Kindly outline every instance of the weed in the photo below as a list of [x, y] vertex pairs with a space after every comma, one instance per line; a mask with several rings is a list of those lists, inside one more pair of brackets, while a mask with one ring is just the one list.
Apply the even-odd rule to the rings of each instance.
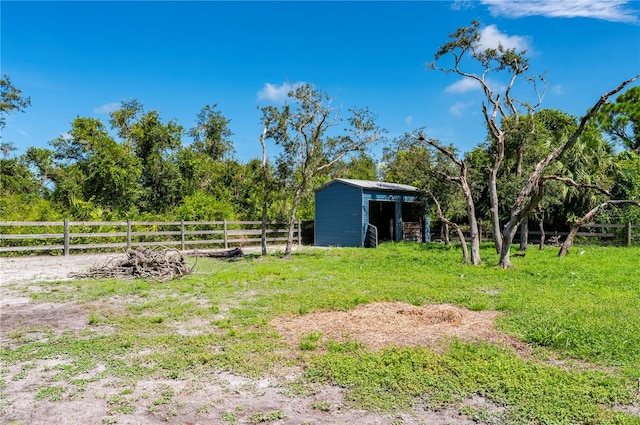
[[332, 407], [330, 403], [321, 401], [319, 402], [315, 402], [311, 405], [313, 409], [322, 411], [327, 412], [331, 411]]
[[197, 411], [198, 414], [202, 414], [205, 415], [210, 413], [210, 406], [207, 404], [203, 404], [198, 407], [196, 411]]
[[236, 414], [232, 412], [224, 412], [222, 415], [222, 420], [226, 423], [230, 425], [236, 425], [238, 419]]
[[256, 424], [275, 421], [280, 419], [284, 419], [287, 417], [280, 411], [275, 411], [271, 412], [259, 412], [252, 414], [249, 418], [249, 422], [252, 424]]
[[322, 338], [322, 332], [316, 331], [310, 333], [303, 337], [299, 344], [299, 348], [302, 350], [306, 350], [311, 351], [316, 349], [318, 341]]
[[35, 400], [42, 400], [47, 398], [51, 401], [61, 401], [63, 394], [68, 390], [63, 387], [42, 385], [37, 387], [38, 391], [35, 396]]

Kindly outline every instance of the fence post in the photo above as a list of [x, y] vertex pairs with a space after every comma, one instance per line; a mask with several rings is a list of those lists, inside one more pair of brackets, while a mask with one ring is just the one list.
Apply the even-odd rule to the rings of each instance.
[[632, 229], [631, 222], [627, 222], [625, 228], [626, 226], [626, 246], [629, 247], [631, 246], [632, 236]]
[[298, 223], [298, 245], [301, 246], [302, 242], [301, 225], [301, 221], [299, 218], [297, 225]]
[[185, 233], [184, 224], [184, 220], [181, 220], [181, 250], [184, 251], [185, 249]]
[[63, 253], [64, 251], [64, 256], [68, 256], [69, 254], [70, 234], [70, 227], [68, 218], [64, 218], [64, 246]]
[[227, 222], [225, 218], [223, 221], [223, 226], [224, 244], [224, 248], [225, 250], [228, 249], [228, 245], [227, 226]]
[[131, 219], [127, 219], [127, 228], [126, 232], [127, 234], [126, 238], [127, 250], [131, 249]]

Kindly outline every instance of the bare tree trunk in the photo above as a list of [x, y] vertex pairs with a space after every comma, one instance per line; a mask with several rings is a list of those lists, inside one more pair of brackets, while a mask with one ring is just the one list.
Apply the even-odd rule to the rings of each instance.
[[267, 166], [267, 153], [265, 139], [268, 129], [270, 121], [265, 119], [263, 131], [260, 138], [263, 156], [262, 157], [263, 185], [263, 192], [261, 226], [261, 251], [262, 255], [267, 255], [267, 240], [266, 236], [267, 222], [267, 215], [269, 191], [268, 173]]
[[445, 221], [443, 225], [444, 231], [444, 239], [445, 245], [448, 245], [450, 242], [450, 237], [449, 224], [446, 222]]
[[539, 250], [543, 250], [545, 242], [545, 236], [546, 238], [544, 227], [544, 221], [542, 217], [541, 217], [538, 223], [539, 225], [540, 233], [540, 237]]
[[295, 220], [297, 208], [304, 187], [298, 187], [294, 193], [294, 197], [292, 203], [292, 207], [289, 222], [289, 228], [286, 246], [285, 247], [284, 260], [291, 260], [291, 255], [293, 243], [293, 235], [295, 231], [296, 220]]
[[489, 199], [491, 202], [491, 227], [493, 231], [493, 240], [496, 246], [496, 253], [500, 253], [502, 250], [502, 237], [500, 225], [500, 215], [498, 195], [498, 170], [504, 156], [504, 138], [497, 141], [498, 151], [494, 160], [494, 163], [489, 172]]
[[567, 237], [563, 243], [560, 250], [558, 254], [559, 257], [564, 257], [568, 252], [569, 247], [571, 246], [576, 235], [580, 227], [590, 220], [597, 214], [600, 209], [605, 207], [609, 205], [622, 204], [631, 204], [640, 207], [640, 202], [633, 200], [610, 200], [602, 203], [594, 208], [588, 212], [581, 218], [577, 220], [573, 223], [570, 231]]
[[269, 190], [265, 187], [263, 195], [262, 207], [261, 228], [261, 251], [262, 255], [267, 255], [267, 239], [266, 235], [267, 225], [267, 217]]
[[480, 238], [478, 230], [478, 226], [476, 217], [475, 212], [475, 207], [471, 195], [470, 189], [468, 189], [467, 206], [470, 229], [471, 249], [471, 264], [476, 265], [481, 264], [480, 250]]
[[527, 251], [528, 243], [528, 217], [525, 217], [522, 221], [520, 225], [520, 242], [519, 251]]

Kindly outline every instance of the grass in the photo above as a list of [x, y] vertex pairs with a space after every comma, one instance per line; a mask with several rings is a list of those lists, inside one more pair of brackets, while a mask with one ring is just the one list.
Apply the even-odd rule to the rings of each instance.
[[[434, 408], [457, 406], [470, 416], [497, 423], [619, 423], [640, 424], [639, 418], [616, 411], [616, 406], [640, 403], [637, 381], [640, 376], [640, 248], [577, 247], [565, 258], [558, 258], [554, 249], [531, 249], [525, 257], [513, 257], [514, 270], [497, 269], [497, 256], [490, 246], [483, 246], [483, 265], [472, 267], [460, 265], [459, 247], [403, 243], [382, 245], [377, 249], [312, 249], [294, 253], [294, 261], [283, 261], [276, 257], [248, 257], [235, 263], [199, 258], [196, 273], [184, 279], [160, 284], [138, 281], [99, 280], [40, 284], [42, 290], [32, 295], [35, 302], [92, 302], [87, 331], [79, 335], [55, 335], [47, 329], [22, 329], [13, 334], [17, 348], [0, 350], [2, 362], [24, 365], [13, 379], [21, 379], [39, 359], [66, 358], [72, 366], [59, 366], [49, 386], [37, 388], [38, 397], [54, 400], [64, 397], [77, 376], [104, 364], [105, 374], [132, 381], [150, 376], [180, 379], [203, 369], [221, 368], [256, 377], [280, 366], [299, 365], [304, 367], [303, 383], [326, 382], [347, 388], [350, 404], [374, 411], [401, 411], [421, 403]], [[283, 340], [267, 325], [274, 317], [287, 314], [298, 315], [316, 311], [349, 310], [358, 305], [378, 301], [401, 301], [417, 305], [448, 302], [475, 310], [502, 310], [498, 327], [533, 346], [539, 358], [523, 359], [508, 350], [487, 344], [468, 344], [451, 340], [442, 353], [420, 348], [391, 347], [381, 352], [371, 352], [357, 342], [321, 342], [322, 333], [307, 334], [296, 348], [300, 355], [292, 359]], [[111, 400], [112, 411], [130, 410], [127, 396]], [[473, 396], [486, 399], [489, 407], [483, 410], [463, 404]], [[194, 323], [204, 323], [199, 332], [184, 335], [175, 331], [181, 327], [193, 328]], [[151, 401], [155, 404], [171, 403], [173, 395], [168, 391]], [[278, 419], [273, 412], [250, 419], [256, 423]], [[546, 358], [564, 358], [566, 366], [552, 365]], [[223, 421], [233, 423], [231, 415]]]

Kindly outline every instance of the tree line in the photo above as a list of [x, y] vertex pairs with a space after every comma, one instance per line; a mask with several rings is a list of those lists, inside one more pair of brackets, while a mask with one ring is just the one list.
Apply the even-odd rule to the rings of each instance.
[[[390, 140], [377, 124], [377, 116], [366, 108], [355, 107], [343, 112], [323, 90], [310, 84], [295, 85], [283, 106], [261, 108], [262, 133], [256, 135], [256, 150], [262, 147], [262, 157], [243, 163], [235, 159], [231, 122], [214, 103], [203, 107], [188, 130], [175, 120], [161, 117], [158, 111], [146, 109], [138, 100], [125, 100], [106, 122], [90, 117], [75, 117], [67, 133], [50, 141], [47, 148], [30, 147], [17, 157], [10, 141], [1, 141], [0, 176], [0, 214], [5, 221], [50, 221], [65, 216], [78, 220], [160, 219], [211, 220], [288, 220], [292, 235], [295, 219], [313, 220], [312, 189], [335, 177], [388, 181], [418, 186], [431, 198], [433, 221], [440, 221], [445, 234], [450, 226], [462, 236], [466, 262], [479, 264], [479, 222], [490, 223], [501, 266], [510, 267], [509, 252], [517, 231], [522, 231], [521, 248], [526, 249], [527, 224], [574, 225], [596, 218], [605, 222], [640, 222], [640, 176], [640, 87], [631, 85], [639, 78], [634, 75], [594, 101], [579, 118], [558, 110], [542, 109], [546, 80], [544, 74], [531, 74], [526, 54], [502, 46], [481, 50], [479, 22], [473, 21], [470, 26], [457, 29], [436, 53], [428, 69], [472, 80], [482, 88], [484, 102], [479, 107], [487, 128], [486, 141], [465, 154], [428, 136], [423, 128]], [[5, 74], [0, 81], [0, 127], [5, 127], [7, 113], [27, 112], [30, 102]], [[532, 92], [533, 102], [514, 96], [527, 88]], [[470, 256], [460, 227], [464, 222], [470, 238]], [[382, 158], [374, 158], [371, 147], [382, 143]], [[504, 88], [494, 88], [489, 82], [505, 77]], [[275, 152], [267, 152], [267, 140], [275, 141]], [[193, 142], [185, 146], [183, 136], [190, 136]]]

